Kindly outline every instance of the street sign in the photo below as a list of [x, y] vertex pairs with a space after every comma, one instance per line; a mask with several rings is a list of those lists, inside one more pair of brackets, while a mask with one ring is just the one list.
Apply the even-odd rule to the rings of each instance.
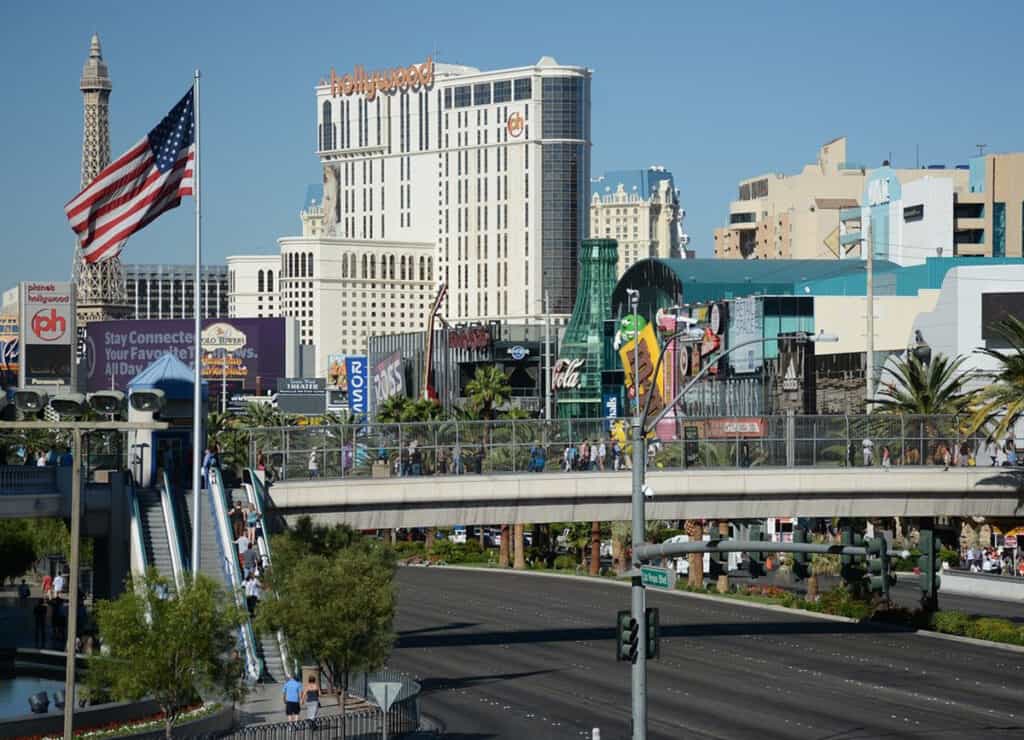
[[402, 689], [402, 682], [370, 682], [368, 686], [371, 693], [382, 710], [387, 713]]
[[645, 565], [641, 567], [641, 581], [645, 586], [658, 588], [671, 589], [675, 587], [675, 570]]
[[1008, 548], [1016, 548], [1018, 543], [1017, 536], [1013, 535], [1009, 535], [1004, 538], [1004, 546]]

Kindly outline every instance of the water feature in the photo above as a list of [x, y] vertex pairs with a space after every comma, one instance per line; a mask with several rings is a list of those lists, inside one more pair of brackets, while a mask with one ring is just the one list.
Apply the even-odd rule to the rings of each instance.
[[0, 718], [5, 719], [30, 714], [29, 697], [41, 691], [45, 691], [49, 701], [48, 714], [61, 713], [62, 709], [57, 707], [54, 700], [54, 694], [59, 691], [64, 692], [64, 682], [58, 679], [21, 675], [14, 676], [6, 673], [0, 673]]

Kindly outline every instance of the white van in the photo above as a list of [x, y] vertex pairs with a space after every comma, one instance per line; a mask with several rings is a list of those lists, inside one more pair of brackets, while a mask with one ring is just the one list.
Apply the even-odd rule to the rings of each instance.
[[455, 525], [452, 529], [451, 534], [449, 538], [452, 543], [457, 544], [465, 544], [467, 540], [467, 536], [466, 527], [463, 525]]
[[[689, 559], [686, 555], [673, 558], [669, 558], [671, 565], [665, 564], [669, 567], [673, 567], [678, 575], [688, 575]], [[727, 555], [727, 571], [737, 570], [742, 562], [741, 553], [737, 552], [729, 552]], [[665, 540], [663, 544], [685, 543], [690, 542], [690, 536], [685, 534], [680, 534]], [[705, 576], [710, 573], [710, 553], [703, 554], [703, 572]], [[710, 541], [710, 535], [705, 534], [702, 541]]]

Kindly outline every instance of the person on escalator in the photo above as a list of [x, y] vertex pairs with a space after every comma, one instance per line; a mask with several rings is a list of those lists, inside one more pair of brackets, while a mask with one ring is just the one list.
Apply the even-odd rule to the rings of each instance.
[[243, 532], [245, 520], [245, 514], [239, 501], [235, 501], [232, 509], [230, 512], [229, 517], [232, 524], [233, 534], [236, 540]]

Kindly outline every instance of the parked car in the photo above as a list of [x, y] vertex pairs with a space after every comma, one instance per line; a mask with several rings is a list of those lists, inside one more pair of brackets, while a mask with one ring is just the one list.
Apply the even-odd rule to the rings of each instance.
[[467, 540], [467, 533], [465, 525], [457, 525], [452, 528], [451, 533], [449, 537], [450, 541], [455, 544], [465, 544]]

